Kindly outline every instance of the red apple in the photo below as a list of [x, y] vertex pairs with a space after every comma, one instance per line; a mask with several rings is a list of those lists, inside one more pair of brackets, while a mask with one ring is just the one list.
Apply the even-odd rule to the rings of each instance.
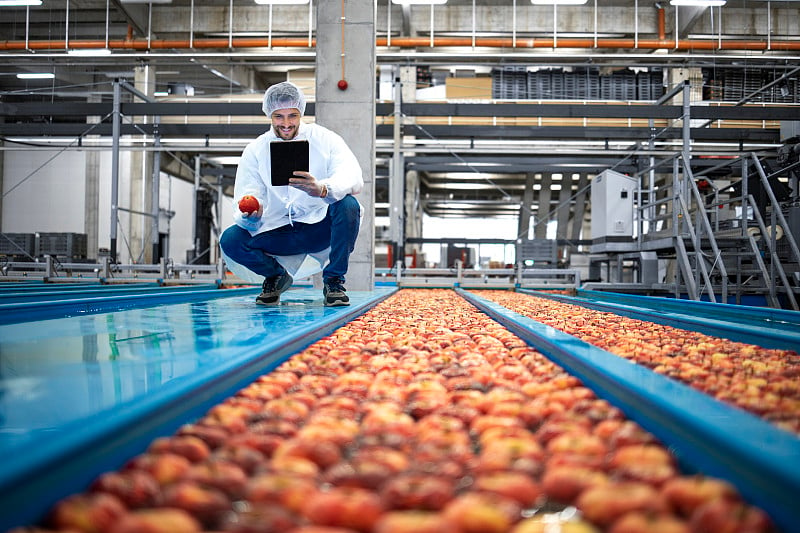
[[182, 481], [164, 488], [163, 506], [183, 509], [202, 522], [204, 526], [214, 528], [224, 514], [231, 510], [231, 500], [221, 491], [211, 487], [207, 487], [191, 482]]
[[550, 498], [560, 503], [571, 505], [581, 492], [591, 487], [607, 484], [609, 480], [607, 474], [602, 471], [593, 469], [578, 465], [560, 465], [547, 468], [542, 477], [541, 483], [544, 493]]
[[381, 489], [380, 494], [387, 508], [402, 510], [419, 510], [436, 511], [442, 509], [455, 495], [455, 482], [447, 477], [435, 477], [431, 475], [408, 473], [396, 477], [387, 481]]
[[688, 523], [681, 519], [672, 515], [666, 514], [651, 514], [640, 512], [632, 512], [624, 515], [613, 523], [607, 533], [692, 533]]
[[699, 506], [692, 514], [689, 520], [692, 532], [701, 533], [707, 532], [722, 533], [764, 533], [772, 531], [772, 525], [768, 516], [760, 509], [748, 505], [740, 501], [734, 501], [722, 498], [718, 498], [707, 502]]
[[224, 493], [233, 500], [237, 500], [243, 496], [247, 482], [247, 476], [244, 470], [239, 466], [231, 462], [219, 459], [209, 459], [209, 460], [199, 464], [192, 465], [183, 476], [182, 480], [218, 489]]
[[221, 522], [220, 529], [228, 533], [275, 533], [284, 532], [300, 525], [300, 518], [282, 506], [272, 503], [255, 503], [246, 505], [240, 505], [232, 512], [227, 514]]
[[202, 525], [186, 511], [173, 508], [149, 508], [134, 511], [122, 517], [113, 529], [114, 533], [193, 533], [202, 531]]
[[128, 470], [120, 472], [107, 472], [98, 477], [91, 485], [92, 491], [112, 494], [125, 504], [127, 508], [132, 509], [156, 505], [160, 499], [161, 487], [152, 475], [143, 470]]
[[683, 517], [690, 517], [696, 509], [707, 502], [717, 499], [738, 500], [739, 496], [734, 486], [724, 480], [699, 476], [680, 476], [666, 481], [661, 489], [668, 501]]
[[104, 533], [112, 531], [114, 526], [127, 512], [122, 502], [114, 494], [102, 493], [96, 493], [76, 494], [61, 500], [54, 505], [48, 520], [55, 529], [76, 530], [86, 533]]
[[414, 510], [408, 510], [406, 511], [395, 511], [384, 513], [376, 523], [373, 529], [373, 533], [460, 533], [460, 531], [441, 514], [434, 512]]
[[238, 207], [241, 212], [249, 214], [257, 211], [260, 205], [258, 200], [254, 196], [250, 195], [245, 195], [239, 200]]
[[442, 512], [446, 519], [460, 531], [464, 533], [504, 533], [510, 529], [512, 525], [518, 521], [521, 515], [521, 506], [515, 501], [497, 494], [473, 492], [465, 492], [456, 497], [444, 508]]
[[248, 482], [246, 490], [246, 499], [251, 502], [264, 503], [277, 503], [294, 512], [299, 513], [308, 500], [317, 492], [317, 484], [310, 479], [283, 473], [265, 473], [251, 478]]
[[154, 440], [149, 447], [148, 451], [151, 453], [174, 453], [185, 457], [194, 463], [204, 460], [209, 456], [211, 452], [209, 447], [206, 442], [195, 436], [188, 435], [184, 436], [177, 436], [161, 437]]
[[172, 453], [144, 453], [131, 460], [126, 466], [128, 469], [141, 470], [148, 473], [162, 486], [167, 485], [177, 480], [191, 467], [192, 463], [184, 456]]
[[584, 520], [574, 517], [568, 518], [564, 518], [559, 514], [552, 514], [548, 513], [542, 514], [537, 513], [535, 516], [524, 519], [515, 525], [510, 531], [510, 533], [548, 533], [552, 532], [565, 533], [600, 533], [600, 530], [590, 523]]
[[534, 506], [541, 495], [542, 491], [538, 484], [528, 475], [521, 472], [492, 472], [478, 475], [470, 489], [498, 494], [509, 498], [516, 501], [522, 506], [526, 508]]
[[607, 484], [597, 485], [588, 488], [579, 494], [575, 504], [588, 520], [604, 527], [608, 526], [624, 514], [634, 511], [640, 511], [648, 513], [658, 513], [667, 512], [669, 508], [665, 498], [654, 488], [648, 484], [639, 482], [612, 482]]
[[327, 491], [318, 492], [309, 497], [303, 507], [303, 515], [313, 523], [319, 525], [349, 528], [364, 532], [370, 532], [384, 511], [384, 506], [379, 496], [373, 492], [365, 489], [345, 487], [334, 487]]

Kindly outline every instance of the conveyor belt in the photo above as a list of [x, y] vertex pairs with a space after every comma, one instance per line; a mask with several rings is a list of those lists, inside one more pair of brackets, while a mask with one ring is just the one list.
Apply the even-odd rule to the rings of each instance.
[[283, 295], [281, 306], [269, 308], [254, 305], [254, 290], [215, 290], [216, 299], [164, 304], [161, 295], [140, 295], [123, 311], [0, 325], [0, 455], [15, 460], [0, 462], [0, 532], [13, 525], [33, 522], [59, 498], [83, 489], [100, 473], [120, 467], [126, 460], [145, 449], [155, 437], [172, 433], [182, 424], [192, 420], [307, 345], [323, 337], [394, 292], [394, 288], [367, 292], [349, 291], [351, 307], [325, 308], [319, 290], [293, 288]]
[[465, 298], [577, 377], [598, 394], [611, 402], [669, 446], [683, 464], [690, 469], [730, 480], [750, 500], [767, 511], [784, 531], [795, 531], [800, 519], [796, 498], [800, 491], [800, 439], [755, 416], [727, 405], [676, 381], [669, 379], [555, 329], [513, 312], [495, 303], [466, 292], [459, 291]]
[[592, 309], [694, 331], [769, 348], [786, 349], [800, 351], [800, 312], [781, 310], [765, 308], [631, 295], [598, 291], [579, 291], [577, 297], [530, 290], [519, 290], [521, 292]]

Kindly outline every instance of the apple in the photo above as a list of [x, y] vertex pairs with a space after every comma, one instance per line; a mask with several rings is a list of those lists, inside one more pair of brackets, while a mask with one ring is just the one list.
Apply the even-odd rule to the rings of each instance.
[[632, 512], [624, 515], [613, 523], [607, 533], [692, 533], [688, 523], [679, 518], [669, 514], [652, 514], [641, 512]]
[[548, 465], [541, 479], [541, 487], [547, 497], [557, 502], [565, 504], [572, 504], [575, 500], [584, 490], [592, 487], [606, 485], [609, 481], [609, 477], [605, 472], [579, 465], [562, 465], [552, 466]]
[[192, 463], [184, 456], [172, 453], [144, 453], [133, 458], [125, 467], [126, 469], [141, 470], [150, 474], [156, 481], [159, 485], [163, 486], [171, 483], [177, 480], [191, 467]]
[[231, 510], [231, 500], [221, 491], [212, 487], [207, 487], [190, 481], [181, 481], [165, 488], [163, 494], [163, 506], [177, 508], [188, 512], [205, 526], [213, 529], [222, 517]]
[[737, 533], [764, 533], [772, 531], [772, 525], [768, 516], [760, 509], [739, 501], [734, 501], [723, 498], [719, 498], [707, 502], [699, 506], [692, 514], [689, 520], [692, 532]]
[[60, 530], [76, 530], [87, 533], [104, 533], [112, 531], [116, 523], [125, 515], [127, 511], [123, 503], [113, 494], [99, 492], [95, 493], [76, 494], [65, 498], [57, 502], [52, 508], [48, 518], [49, 525]]
[[640, 482], [625, 481], [619, 482], [615, 481], [605, 484], [597, 485], [587, 488], [578, 495], [575, 505], [589, 521], [604, 527], [608, 527], [616, 520], [628, 512], [639, 511], [649, 513], [661, 513], [669, 511], [669, 506], [664, 496], [659, 493], [657, 489], [646, 483]]
[[241, 467], [232, 462], [216, 458], [212, 458], [202, 463], [193, 465], [186, 471], [182, 478], [183, 481], [196, 483], [204, 486], [216, 488], [224, 493], [233, 500], [237, 500], [243, 496], [247, 482], [247, 475]]
[[195, 463], [206, 459], [210, 455], [211, 451], [207, 443], [198, 437], [191, 435], [183, 436], [172, 436], [156, 438], [150, 445], [148, 449], [149, 453], [173, 453], [184, 456], [191, 462]]
[[504, 472], [494, 472], [481, 474], [476, 477], [470, 489], [473, 490], [494, 493], [504, 496], [516, 501], [522, 506], [526, 508], [534, 506], [542, 493], [540, 486], [529, 476], [521, 472], [506, 471]]
[[220, 530], [230, 533], [273, 533], [284, 532], [300, 525], [300, 518], [282, 506], [272, 503], [251, 503], [239, 502], [234, 511], [225, 515], [220, 524]]
[[245, 195], [239, 200], [238, 205], [240, 211], [247, 214], [253, 213], [259, 209], [260, 205], [259, 201], [255, 197], [251, 195]]
[[506, 533], [521, 517], [521, 506], [514, 500], [496, 494], [467, 491], [459, 495], [448, 503], [442, 511], [445, 518], [462, 533]]
[[97, 492], [102, 492], [113, 494], [130, 509], [152, 506], [158, 503], [161, 493], [161, 487], [154, 477], [146, 471], [132, 469], [120, 472], [108, 472], [100, 475], [91, 485], [90, 490]]
[[137, 510], [123, 516], [114, 527], [114, 533], [193, 533], [202, 531], [202, 526], [197, 520], [184, 510], [172, 508], [150, 508]]
[[517, 523], [510, 531], [510, 533], [548, 533], [552, 532], [565, 533], [600, 533], [599, 529], [589, 522], [575, 517], [565, 518], [559, 514], [549, 513], [545, 513], [526, 518]]
[[379, 491], [386, 508], [402, 510], [417, 510], [438, 511], [454, 498], [456, 490], [455, 482], [451, 478], [413, 473], [406, 473], [393, 478], [387, 481]]
[[318, 525], [350, 528], [364, 532], [370, 532], [385, 510], [380, 497], [374, 492], [360, 488], [344, 487], [334, 487], [329, 490], [317, 492], [308, 498], [302, 510], [302, 514], [311, 522]]
[[278, 503], [287, 509], [296, 513], [301, 512], [308, 499], [312, 499], [317, 491], [317, 483], [309, 478], [300, 477], [285, 473], [263, 473], [252, 478], [248, 481], [245, 493], [247, 501], [258, 503]]
[[710, 501], [718, 499], [738, 500], [739, 496], [734, 486], [724, 480], [697, 475], [695, 476], [679, 476], [665, 482], [661, 490], [668, 501], [683, 517], [690, 517], [698, 507]]
[[447, 520], [442, 514], [428, 511], [412, 510], [404, 511], [393, 511], [385, 513], [378, 519], [373, 529], [373, 533], [461, 533], [459, 529]]
[[267, 460], [264, 454], [254, 448], [244, 445], [239, 445], [231, 443], [216, 449], [213, 453], [209, 460], [217, 460], [226, 461], [237, 465], [249, 476], [254, 474], [259, 467], [265, 464]]

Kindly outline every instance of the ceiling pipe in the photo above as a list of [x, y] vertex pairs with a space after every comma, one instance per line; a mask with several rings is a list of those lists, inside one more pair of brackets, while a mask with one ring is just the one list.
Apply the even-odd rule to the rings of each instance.
[[[751, 40], [684, 39], [676, 42], [670, 39], [598, 38], [572, 38], [558, 37], [557, 42], [552, 38], [517, 38], [509, 37], [434, 37], [432, 47], [430, 37], [391, 37], [391, 46], [401, 48], [427, 48], [449, 47], [473, 48], [478, 47], [520, 49], [571, 49], [611, 48], [636, 50], [675, 49], [684, 51], [701, 50], [780, 51], [800, 51], [800, 41], [771, 40], [771, 42]], [[316, 44], [316, 39], [298, 38], [273, 38], [215, 38], [186, 40], [178, 39], [135, 39], [113, 40], [71, 40], [0, 41], [0, 51], [49, 50], [56, 51], [68, 49], [99, 49], [149, 51], [161, 49], [203, 49], [218, 48], [222, 49], [261, 48], [313, 48]], [[388, 47], [388, 38], [378, 37], [375, 44], [379, 47]]]

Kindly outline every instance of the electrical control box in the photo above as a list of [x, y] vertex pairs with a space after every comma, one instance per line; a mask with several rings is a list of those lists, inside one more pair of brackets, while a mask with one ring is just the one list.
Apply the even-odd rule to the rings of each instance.
[[605, 170], [594, 178], [591, 183], [591, 235], [593, 243], [592, 251], [595, 251], [595, 245], [601, 245], [609, 243], [627, 243], [632, 242], [634, 233], [634, 198], [638, 183], [637, 179], [612, 170]]

